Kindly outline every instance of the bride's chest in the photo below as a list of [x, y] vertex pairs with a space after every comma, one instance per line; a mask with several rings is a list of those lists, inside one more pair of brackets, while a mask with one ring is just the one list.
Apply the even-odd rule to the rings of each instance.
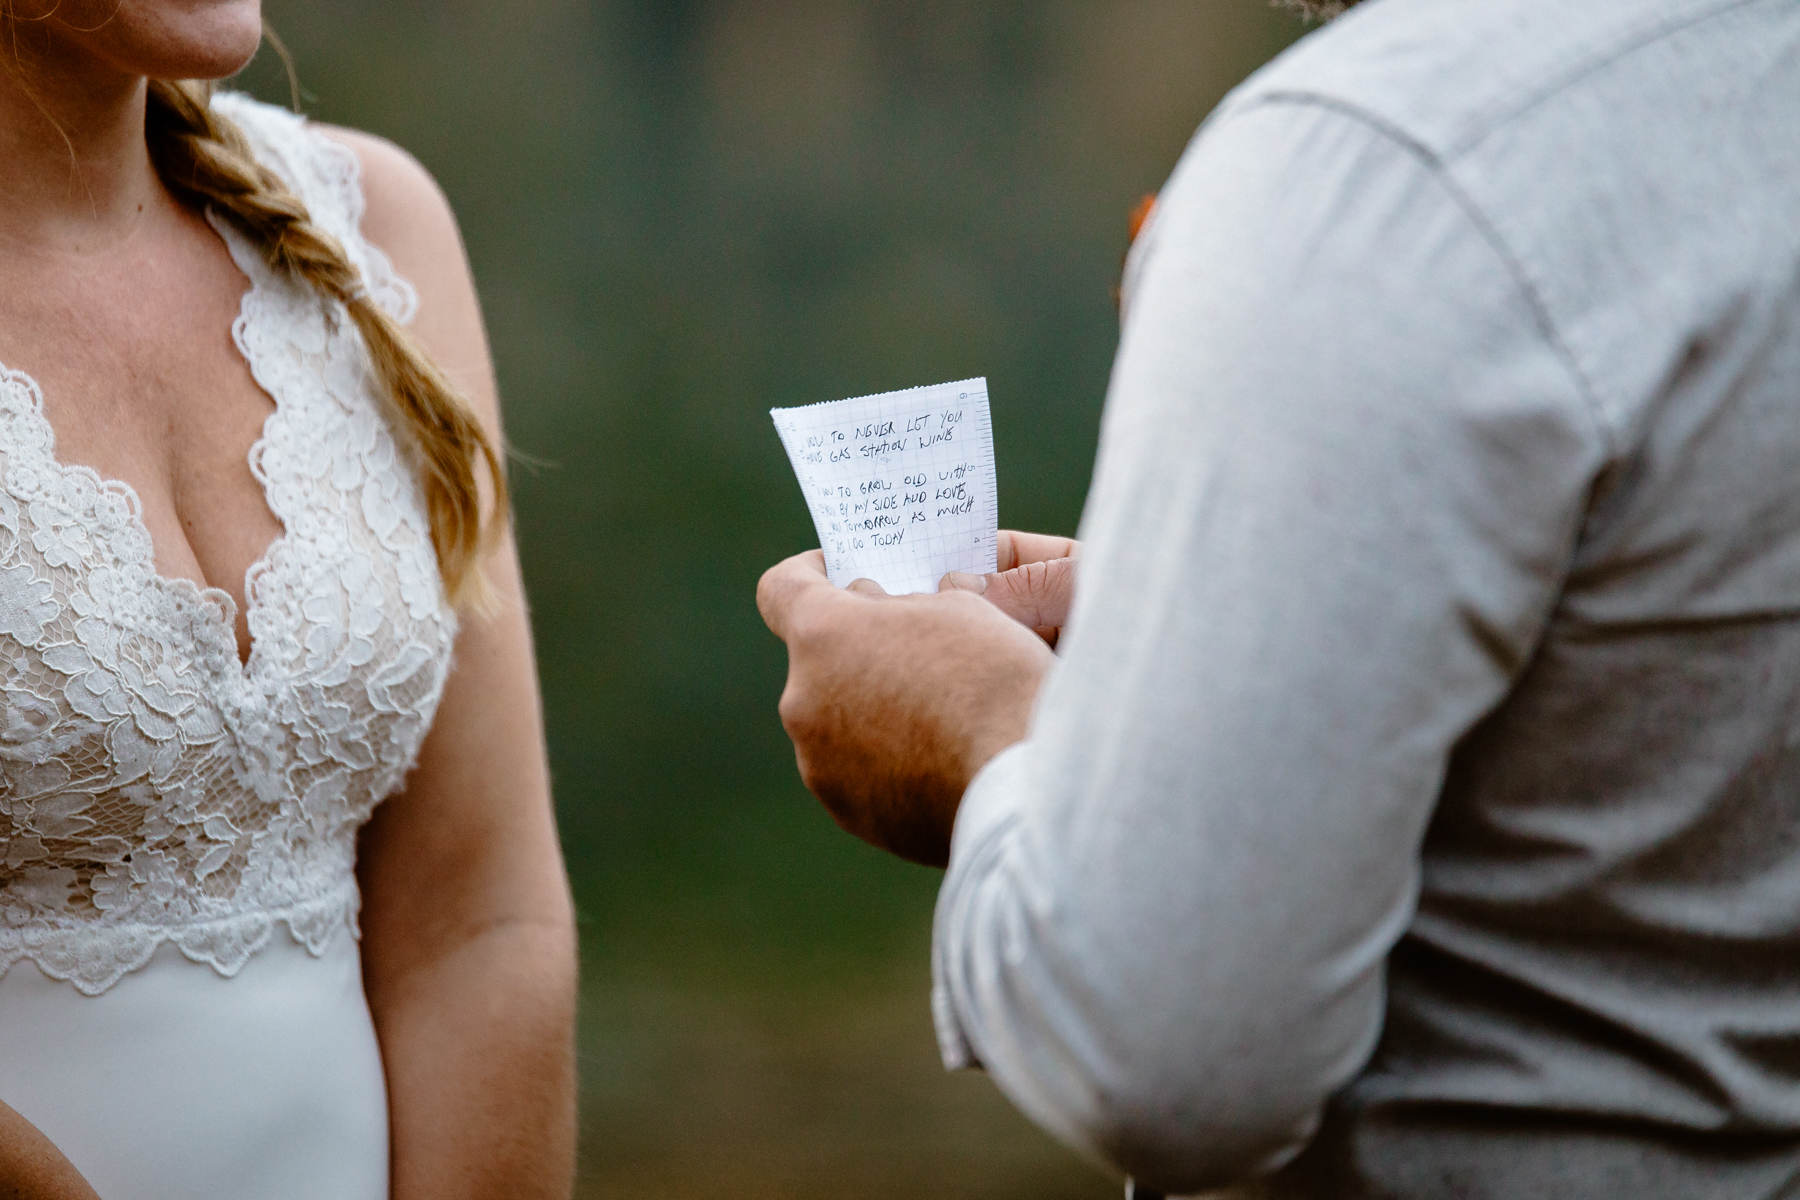
[[157, 572], [230, 593], [241, 615], [236, 632], [240, 659], [248, 656], [250, 638], [243, 619], [245, 573], [282, 531], [246, 458], [275, 406], [230, 335], [251, 282], [232, 260], [226, 242], [198, 216], [185, 214], [155, 239], [146, 237], [112, 269], [34, 271], [13, 262], [0, 262], [0, 362], [28, 374], [39, 386], [44, 420], [54, 432], [56, 460], [129, 485], [150, 539]]
[[[328, 827], [356, 817], [396, 786], [427, 728], [443, 683], [453, 632], [417, 481], [382, 411], [361, 347], [309, 292], [264, 278], [253, 285], [228, 328], [247, 390], [219, 389], [216, 438], [174, 438], [182, 452], [158, 464], [152, 437], [138, 443], [145, 488], [61, 452], [57, 409], [30, 375], [0, 371], [0, 843], [61, 841], [67, 858], [114, 835], [135, 842], [169, 825], [169, 812], [226, 801], [270, 828], [304, 818]], [[205, 828], [205, 812], [186, 812], [184, 830]], [[206, 582], [235, 574], [230, 591]]]

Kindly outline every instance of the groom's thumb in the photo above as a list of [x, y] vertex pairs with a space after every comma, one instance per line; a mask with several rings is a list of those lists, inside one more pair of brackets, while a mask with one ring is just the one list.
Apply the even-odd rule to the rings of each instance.
[[953, 573], [944, 578], [940, 588], [978, 592], [1003, 612], [1029, 627], [1040, 630], [1059, 630], [1066, 622], [1074, 592], [1076, 558], [1059, 558], [1024, 564], [1011, 570], [985, 575]]

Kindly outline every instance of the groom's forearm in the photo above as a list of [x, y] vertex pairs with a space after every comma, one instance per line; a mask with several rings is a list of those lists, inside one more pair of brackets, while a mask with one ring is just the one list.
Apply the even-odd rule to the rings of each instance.
[[576, 973], [573, 929], [567, 923], [514, 921], [488, 928], [400, 978], [370, 988], [371, 1007], [381, 1043], [388, 1079], [394, 1200], [470, 1200], [505, 1197], [521, 1200], [565, 1200], [571, 1193], [575, 1139], [575, 1078], [573, 1036]]

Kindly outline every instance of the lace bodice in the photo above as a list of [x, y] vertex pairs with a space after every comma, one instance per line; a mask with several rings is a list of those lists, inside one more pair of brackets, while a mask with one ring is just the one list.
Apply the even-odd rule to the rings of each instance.
[[[59, 462], [36, 383], [0, 366], [0, 972], [25, 959], [90, 995], [104, 990], [166, 943], [230, 976], [282, 925], [316, 955], [341, 931], [354, 931], [358, 897], [353, 871], [356, 831], [412, 764], [440, 697], [454, 634], [415, 474], [378, 401], [363, 344], [340, 308], [301, 283], [274, 274], [234, 228], [212, 219], [250, 283], [232, 333], [256, 380], [276, 404], [248, 461], [284, 531], [247, 575], [245, 592], [252, 651], [240, 664], [230, 594], [158, 575], [133, 489]], [[292, 114], [224, 93], [214, 103], [246, 130], [260, 159], [289, 181], [319, 224], [345, 244], [377, 302], [404, 321], [417, 304], [411, 288], [358, 232], [362, 202], [356, 158]]]

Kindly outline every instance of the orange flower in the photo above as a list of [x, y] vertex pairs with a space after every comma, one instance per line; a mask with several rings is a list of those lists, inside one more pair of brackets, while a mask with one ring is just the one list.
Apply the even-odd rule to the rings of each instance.
[[[1128, 247], [1135, 242], [1149, 218], [1154, 207], [1157, 197], [1157, 193], [1150, 193], [1141, 197], [1130, 213], [1128, 224]], [[1113, 289], [1113, 296], [1116, 307], [1121, 301], [1121, 286], [1115, 285]]]
[[1130, 213], [1128, 229], [1130, 242], [1135, 242], [1151, 214], [1157, 199], [1157, 193], [1149, 193], [1142, 196]]

